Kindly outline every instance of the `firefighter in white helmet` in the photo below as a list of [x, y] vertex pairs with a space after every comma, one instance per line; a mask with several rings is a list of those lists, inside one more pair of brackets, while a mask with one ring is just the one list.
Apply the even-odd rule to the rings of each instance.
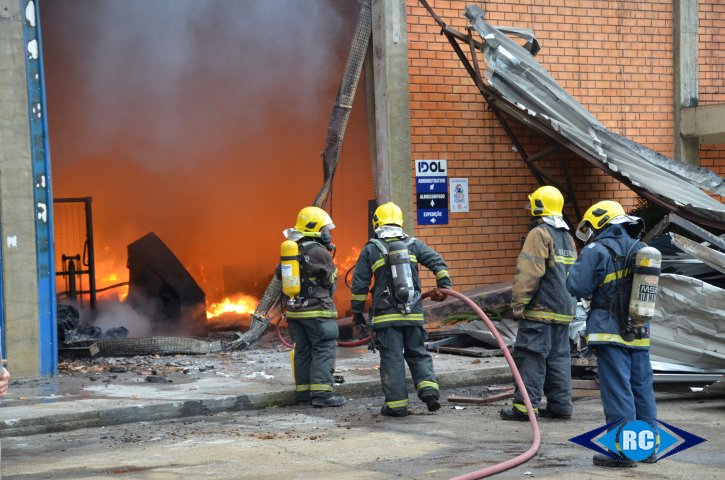
[[[567, 275], [576, 258], [576, 248], [562, 213], [564, 199], [559, 190], [552, 186], [541, 186], [529, 196], [529, 206], [532, 222], [516, 264], [512, 292], [512, 306], [514, 318], [520, 320], [513, 351], [513, 356], [524, 383], [535, 414], [560, 419], [568, 419], [572, 416], [571, 363], [568, 328], [575, 314], [576, 301], [566, 290]], [[517, 420], [528, 421], [528, 415], [522, 394], [517, 387], [512, 406], [500, 410], [500, 416], [505, 420]], [[543, 393], [548, 401], [545, 409], [539, 409]]]
[[345, 398], [334, 393], [333, 386], [333, 374], [336, 351], [336, 340], [339, 333], [336, 307], [332, 297], [336, 288], [337, 272], [330, 251], [334, 249], [330, 231], [335, 227], [328, 213], [317, 207], [311, 206], [304, 208], [299, 212], [295, 226], [284, 231], [285, 238], [298, 243], [299, 279], [299, 292], [287, 303], [287, 318], [290, 332], [294, 341], [294, 377], [296, 388], [296, 399], [298, 404], [311, 404], [315, 407], [325, 407], [340, 406], [346, 402]]

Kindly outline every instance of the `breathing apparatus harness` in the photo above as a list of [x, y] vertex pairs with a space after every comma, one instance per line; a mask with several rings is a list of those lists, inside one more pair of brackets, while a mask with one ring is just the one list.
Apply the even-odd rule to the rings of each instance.
[[654, 312], [658, 290], [658, 283], [661, 270], [661, 253], [656, 249], [647, 245], [643, 242], [637, 240], [623, 256], [617, 255], [613, 247], [607, 244], [607, 238], [598, 242], [607, 249], [611, 256], [614, 266], [615, 272], [621, 272], [617, 277], [616, 289], [613, 295], [607, 295], [600, 287], [600, 291], [610, 304], [609, 312], [619, 323], [621, 337], [628, 342], [645, 338], [649, 336], [649, 330], [646, 324], [651, 321], [654, 316]]
[[641, 339], [646, 337], [649, 333], [647, 327], [643, 325], [635, 325], [635, 323], [629, 314], [629, 300], [632, 288], [633, 273], [633, 269], [635, 262], [635, 247], [644, 243], [640, 241], [634, 242], [625, 255], [618, 255], [612, 246], [608, 245], [607, 239], [603, 239], [598, 241], [610, 254], [613, 263], [616, 276], [615, 290], [612, 295], [608, 295], [604, 290], [600, 288], [600, 292], [606, 299], [609, 304], [609, 312], [618, 322], [621, 336], [624, 340], [629, 342], [635, 339]]
[[[410, 314], [413, 307], [421, 298], [422, 294], [416, 287], [413, 278], [410, 258], [408, 249], [416, 237], [387, 242], [376, 238], [369, 239], [382, 253], [388, 279], [387, 285], [384, 291], [390, 304], [403, 314]], [[373, 304], [371, 310], [373, 316], [377, 305]]]
[[329, 251], [334, 251], [334, 245], [329, 242], [326, 244], [313, 239], [305, 239], [298, 242], [287, 240], [281, 244], [281, 262], [283, 286], [283, 291], [289, 298], [288, 305], [303, 301], [299, 295], [303, 293], [306, 298], [315, 297], [320, 298], [334, 295], [334, 285], [332, 289], [321, 286], [318, 279], [311, 277], [300, 275], [300, 262], [309, 260], [307, 253], [313, 248], [325, 248]]

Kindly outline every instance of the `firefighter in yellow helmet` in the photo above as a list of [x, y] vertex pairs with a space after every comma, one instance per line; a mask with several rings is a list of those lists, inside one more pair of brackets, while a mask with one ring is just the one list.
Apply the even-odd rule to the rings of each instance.
[[[590, 299], [590, 309], [586, 322], [587, 345], [597, 356], [598, 374], [601, 397], [606, 423], [620, 425], [637, 420], [644, 420], [656, 429], [656, 406], [653, 385], [653, 373], [649, 356], [650, 339], [648, 323], [639, 331], [630, 331], [631, 323], [628, 310], [629, 293], [626, 289], [632, 274], [632, 260], [640, 249], [647, 245], [638, 239], [644, 227], [642, 219], [628, 215], [617, 201], [605, 200], [594, 204], [587, 210], [577, 228], [577, 237], [586, 243], [578, 259], [572, 267], [566, 285], [573, 296], [584, 299]], [[599, 452], [592, 458], [595, 465], [607, 467], [634, 467], [636, 463], [613, 452], [611, 456]], [[644, 462], [651, 463], [657, 455], [654, 451]]]
[[335, 394], [333, 388], [333, 374], [336, 351], [336, 340], [339, 333], [336, 307], [332, 297], [336, 288], [337, 272], [330, 251], [334, 249], [332, 242], [331, 230], [335, 227], [328, 213], [317, 207], [312, 206], [304, 208], [299, 212], [295, 226], [284, 231], [285, 237], [299, 244], [300, 293], [288, 302], [287, 315], [290, 332], [294, 341], [294, 373], [296, 388], [296, 399], [298, 404], [311, 404], [315, 407], [327, 407], [343, 405], [346, 401], [344, 397]]
[[[513, 356], [522, 377], [535, 414], [560, 419], [568, 419], [572, 416], [571, 365], [568, 327], [574, 316], [577, 301], [566, 290], [567, 275], [577, 256], [574, 241], [562, 216], [564, 200], [559, 190], [552, 186], [541, 186], [529, 196], [529, 205], [532, 221], [521, 251], [517, 260], [512, 289], [512, 308], [514, 318], [520, 321], [514, 345]], [[522, 393], [517, 389], [514, 395], [512, 406], [501, 410], [500, 415], [505, 420], [528, 420], [527, 408], [524, 404]], [[543, 393], [547, 399], [546, 409], [539, 409]]]
[[440, 255], [420, 240], [406, 235], [403, 231], [403, 215], [401, 209], [391, 201], [376, 208], [372, 221], [376, 237], [369, 240], [362, 250], [356, 264], [353, 277], [351, 307], [357, 325], [366, 330], [368, 323], [364, 318], [364, 308], [371, 281], [375, 278], [369, 315], [369, 325], [374, 331], [374, 338], [371, 347], [380, 351], [380, 373], [385, 402], [381, 409], [383, 415], [395, 417], [407, 417], [409, 404], [406, 383], [405, 363], [409, 367], [419, 398], [426, 404], [429, 411], [437, 411], [440, 407], [440, 394], [433, 367], [433, 361], [423, 345], [427, 336], [425, 332], [418, 265], [422, 265], [432, 271], [436, 278], [436, 286], [430, 298], [439, 302], [447, 298], [438, 288], [451, 288], [451, 282], [446, 263]]

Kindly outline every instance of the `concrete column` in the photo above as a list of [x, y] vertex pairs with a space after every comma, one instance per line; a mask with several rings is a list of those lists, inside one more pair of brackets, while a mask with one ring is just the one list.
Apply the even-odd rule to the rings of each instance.
[[696, 107], [698, 103], [698, 0], [673, 0], [673, 34], [674, 107], [675, 159], [691, 165], [699, 165], [699, 147], [697, 138], [683, 135], [682, 114], [682, 108]]
[[725, 144], [725, 104], [714, 104], [681, 109], [681, 134], [686, 137], [692, 137], [700, 144]]
[[404, 216], [404, 226], [407, 233], [412, 234], [414, 222], [413, 214], [412, 169], [410, 135], [410, 112], [409, 105], [406, 0], [373, 0], [372, 5], [373, 22], [372, 39], [373, 46], [372, 61], [373, 65], [375, 128], [375, 171], [377, 200], [379, 204], [392, 201], [402, 208]]
[[34, 191], [29, 130], [29, 112], [26, 75], [26, 51], [23, 34], [24, 15], [21, 11], [21, 2], [14, 0], [0, 0], [0, 233], [1, 237], [3, 294], [2, 303], [5, 328], [6, 352], [11, 372], [15, 378], [38, 375], [40, 370], [38, 288], [38, 276], [36, 246]]

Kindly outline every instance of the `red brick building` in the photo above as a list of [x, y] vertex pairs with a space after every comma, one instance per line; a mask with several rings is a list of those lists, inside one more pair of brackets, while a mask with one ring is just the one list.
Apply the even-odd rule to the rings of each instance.
[[[407, 0], [409, 62], [411, 142], [413, 159], [447, 159], [449, 177], [469, 178], [470, 212], [450, 213], [448, 226], [416, 226], [415, 234], [441, 252], [447, 259], [456, 288], [461, 290], [510, 280], [522, 238], [528, 229], [528, 214], [524, 209], [528, 195], [538, 184], [485, 102], [440, 29], [417, 0]], [[487, 23], [533, 29], [542, 48], [536, 57], [560, 85], [610, 130], [672, 158], [674, 151], [673, 1], [665, 0], [642, 1], [556, 1], [484, 1]], [[725, 104], [725, 5], [717, 0], [699, 1], [699, 96], [701, 104]], [[631, 209], [637, 199], [635, 192], [569, 151], [565, 153], [575, 193], [582, 211], [597, 200], [614, 199]], [[463, 16], [467, 1], [436, 0], [428, 3], [448, 25], [464, 33], [469, 23]], [[725, 145], [702, 145], [700, 151], [701, 165], [721, 175], [725, 172]], [[529, 148], [542, 142], [540, 138], [517, 125], [517, 134]], [[550, 162], [546, 170], [562, 179], [559, 162]], [[574, 220], [575, 216], [569, 204], [564, 211]]]

